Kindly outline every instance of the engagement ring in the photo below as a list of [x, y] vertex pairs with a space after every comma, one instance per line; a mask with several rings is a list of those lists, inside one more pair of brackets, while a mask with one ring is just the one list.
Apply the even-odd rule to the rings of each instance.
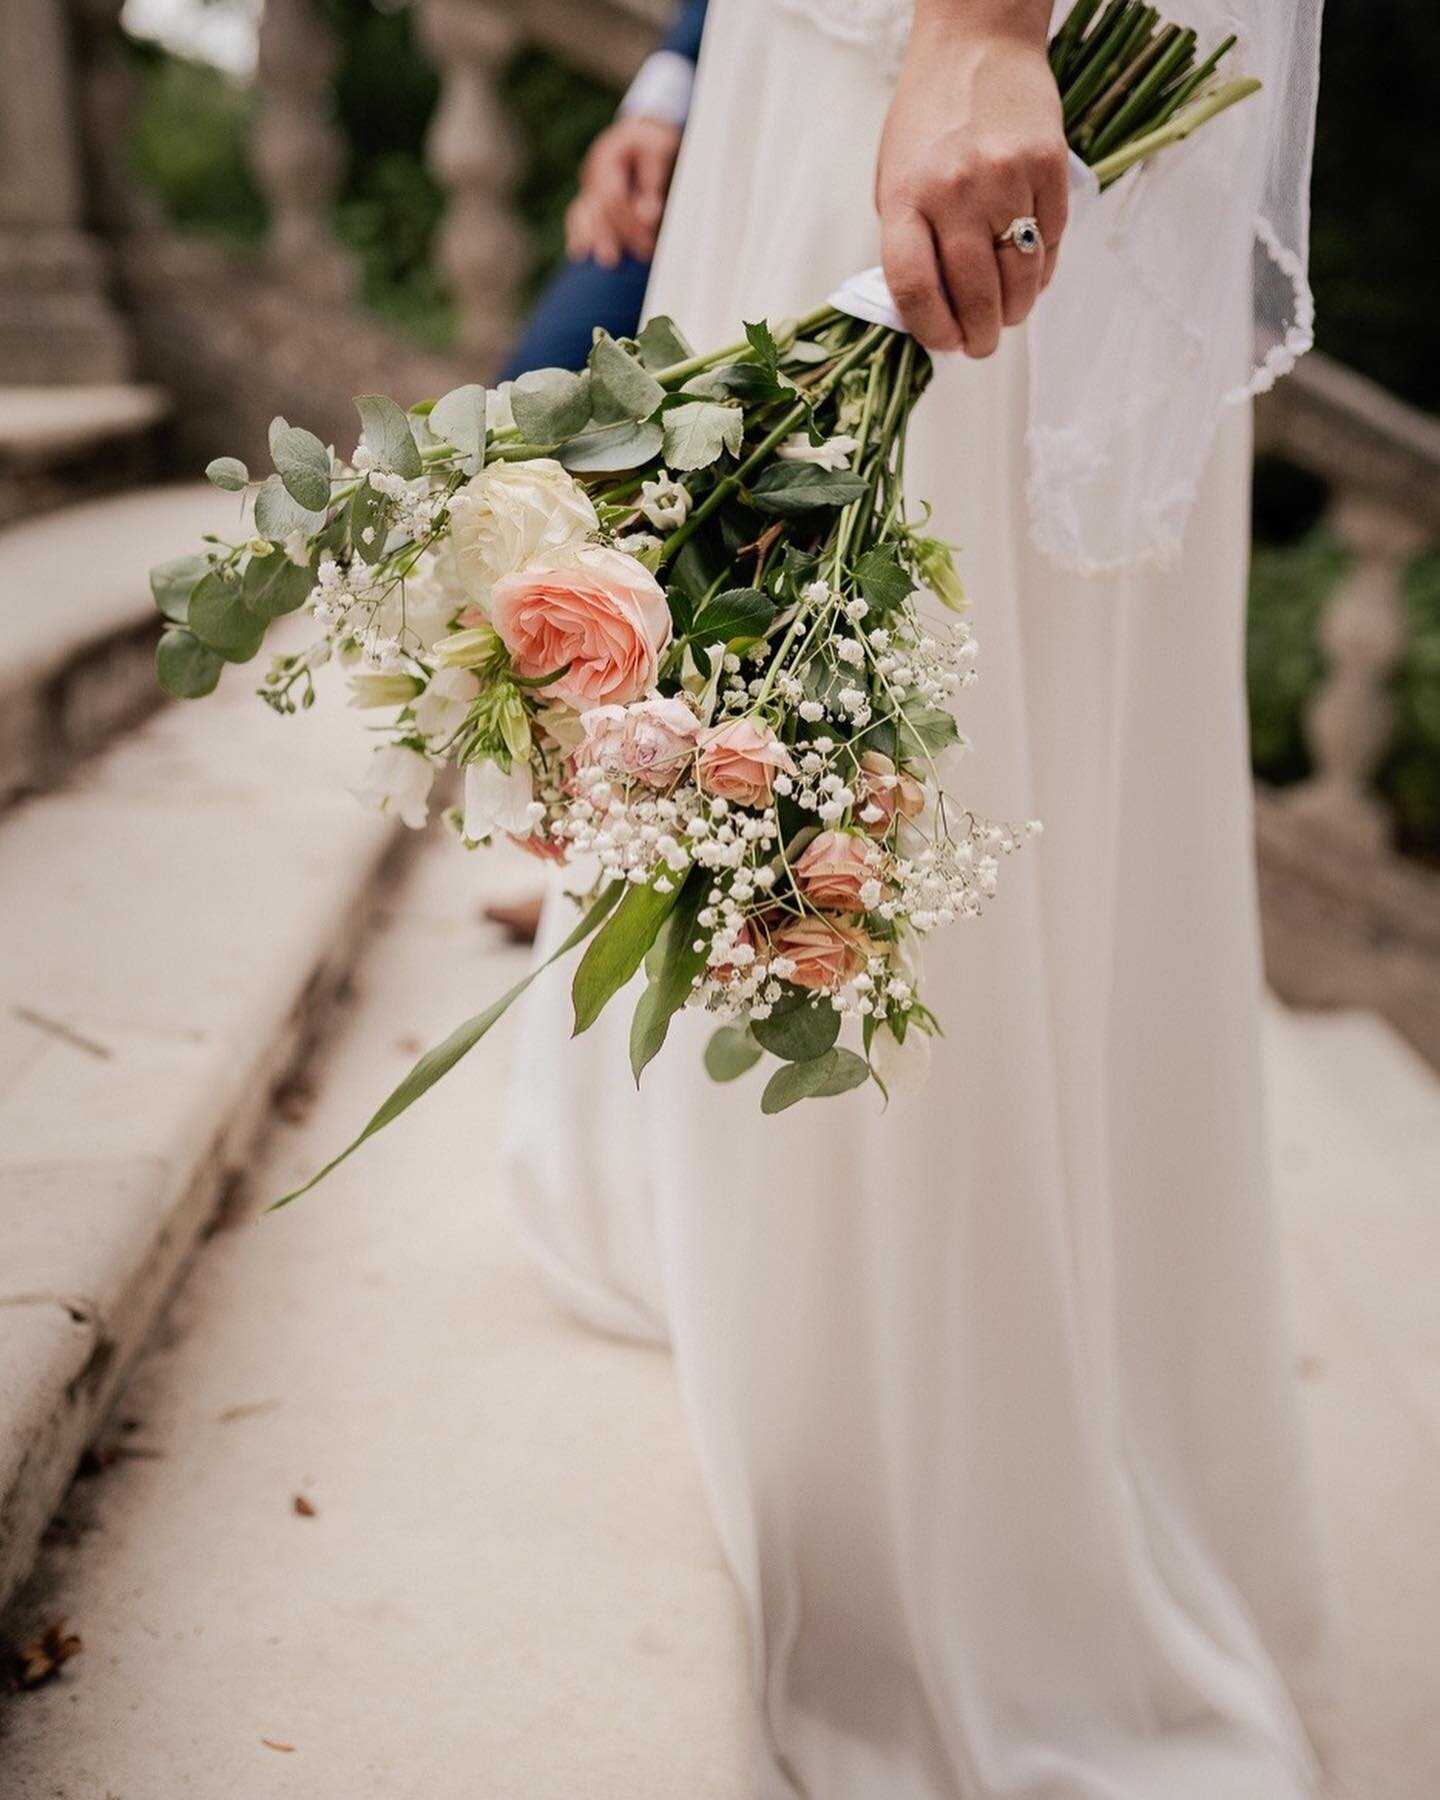
[[1041, 249], [1043, 242], [1037, 221], [1032, 215], [1015, 218], [996, 240], [997, 248], [1009, 244], [1023, 255], [1032, 255]]

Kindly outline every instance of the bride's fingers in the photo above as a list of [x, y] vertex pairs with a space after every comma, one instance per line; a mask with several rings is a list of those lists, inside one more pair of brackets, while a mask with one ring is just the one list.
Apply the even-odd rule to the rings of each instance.
[[890, 293], [906, 327], [925, 348], [933, 352], [952, 351], [961, 348], [961, 332], [944, 290], [931, 225], [922, 215], [908, 208], [897, 208], [882, 218], [882, 263]]
[[1027, 318], [1042, 288], [1046, 253], [1043, 246], [1027, 254], [1007, 242], [997, 249], [996, 258], [1001, 278], [1003, 322], [1007, 326], [1016, 326]]
[[992, 235], [977, 223], [954, 224], [943, 232], [937, 231], [942, 271], [952, 309], [958, 321], [965, 354], [979, 358], [988, 357], [997, 347], [1004, 318], [1001, 276]]
[[1040, 163], [1033, 171], [1035, 190], [1035, 214], [1042, 238], [1044, 266], [1040, 284], [1042, 289], [1048, 286], [1054, 274], [1062, 237], [1068, 220], [1069, 202], [1069, 161]]

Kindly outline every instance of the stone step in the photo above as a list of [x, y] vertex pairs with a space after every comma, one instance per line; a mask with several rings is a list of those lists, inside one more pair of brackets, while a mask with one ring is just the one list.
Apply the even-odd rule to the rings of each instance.
[[1275, 1007], [1267, 1024], [1277, 1177], [1335, 1627], [1331, 1700], [1311, 1718], [1338, 1800], [1431, 1800], [1440, 1787], [1440, 1717], [1434, 1704], [1432, 1671], [1440, 1664], [1440, 1562], [1429, 1551], [1440, 1510], [1440, 1320], [1434, 1304], [1435, 1268], [1440, 1265], [1440, 1080], [1397, 1034], [1373, 1014], [1296, 1012]]
[[0, 526], [85, 497], [121, 490], [152, 478], [157, 471], [161, 432], [170, 412], [169, 398], [160, 387], [130, 382], [37, 384], [0, 386]]
[[[343, 781], [361, 774], [368, 748], [356, 715], [328, 707], [286, 722], [253, 698], [253, 670], [230, 671], [219, 694], [197, 706], [172, 706], [75, 773], [68, 787], [22, 803], [0, 820], [0, 1468], [0, 1597], [22, 1576], [82, 1451], [191, 1250], [248, 1158], [253, 1135], [269, 1115], [269, 1093], [307, 1040], [356, 951], [393, 828], [344, 792]], [[98, 568], [115, 553], [111, 538], [90, 545]]]
[[151, 662], [158, 621], [149, 593], [146, 573], [152, 564], [199, 549], [202, 532], [235, 530], [238, 501], [204, 482], [148, 489], [70, 506], [0, 531], [0, 807], [19, 794], [45, 788], [160, 701]]
[[256, 1219], [259, 1205], [320, 1166], [425, 1044], [515, 980], [525, 961], [478, 924], [479, 900], [534, 886], [533, 862], [461, 855], [443, 841], [425, 847], [385, 906], [389, 920], [356, 970], [357, 1005], [309, 1069], [308, 1115], [281, 1128], [253, 1174], [251, 1204], [206, 1245], [118, 1409], [130, 1426], [107, 1442], [136, 1451], [72, 1492], [34, 1582], [6, 1624], [19, 1638], [64, 1613], [87, 1647], [58, 1683], [15, 1701], [4, 1722], [4, 1766], [17, 1796], [183, 1795], [195, 1800], [301, 1793], [314, 1800], [752, 1800], [746, 1631], [705, 1507], [668, 1356], [654, 1348], [591, 1334], [559, 1310], [512, 1235], [498, 1204], [496, 1164], [513, 1027], [502, 1027], [448, 1080], [320, 1188], [283, 1212]]

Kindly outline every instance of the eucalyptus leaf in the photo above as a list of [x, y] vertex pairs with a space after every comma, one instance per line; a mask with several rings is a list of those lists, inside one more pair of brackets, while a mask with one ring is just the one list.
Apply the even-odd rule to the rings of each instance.
[[178, 624], [186, 623], [190, 598], [195, 587], [209, 570], [211, 561], [205, 553], [197, 553], [160, 564], [151, 569], [149, 577], [151, 592], [158, 610], [166, 619]]
[[258, 651], [265, 635], [266, 620], [255, 616], [246, 606], [240, 580], [226, 578], [213, 569], [197, 585], [191, 597], [188, 616], [189, 629], [199, 641], [228, 661], [248, 662]]
[[524, 373], [512, 385], [510, 391], [511, 411], [516, 425], [527, 444], [555, 445], [582, 431], [590, 418], [592, 398], [590, 371], [577, 372], [559, 368], [545, 368]]
[[704, 1066], [710, 1077], [717, 1082], [727, 1082], [738, 1078], [761, 1061], [763, 1050], [745, 1028], [727, 1024], [716, 1030], [708, 1041], [704, 1054]]
[[663, 315], [656, 315], [650, 319], [635, 339], [637, 353], [644, 367], [651, 371], [661, 371], [689, 361], [695, 353], [670, 317]]
[[249, 472], [245, 463], [237, 458], [227, 456], [214, 459], [206, 466], [205, 477], [216, 486], [227, 491], [242, 491], [249, 483]]
[[433, 434], [452, 447], [466, 459], [466, 472], [473, 475], [483, 466], [486, 434], [487, 397], [485, 388], [477, 384], [465, 384], [450, 391], [435, 402], [428, 415], [428, 425]]
[[563, 466], [575, 473], [594, 473], [628, 471], [650, 463], [662, 449], [663, 431], [658, 423], [625, 421], [576, 436], [558, 448], [557, 457]]
[[261, 485], [255, 497], [254, 517], [257, 533], [279, 543], [297, 530], [309, 538], [324, 527], [327, 515], [324, 509], [311, 509], [300, 505], [287, 490], [279, 474], [269, 476]]
[[791, 1003], [778, 1005], [767, 1018], [752, 1021], [751, 1030], [756, 1040], [763, 1048], [789, 1062], [806, 1062], [820, 1057], [837, 1043], [840, 1027], [840, 1015], [827, 999], [816, 1001], [807, 997]]
[[831, 471], [809, 462], [776, 461], [767, 467], [749, 490], [751, 501], [761, 512], [783, 517], [799, 516], [817, 510], [844, 505], [862, 497], [868, 490], [868, 484], [863, 477], [848, 471]]
[[289, 429], [289, 422], [283, 415], [276, 415], [271, 420], [267, 430], [267, 439], [273, 460], [275, 446], [282, 433]]
[[665, 922], [646, 961], [650, 980], [636, 1007], [630, 1034], [630, 1062], [638, 1085], [645, 1067], [664, 1045], [672, 1016], [684, 1005], [706, 965], [709, 935], [698, 926], [698, 915], [704, 906], [712, 877], [702, 869], [691, 870], [673, 910]]
[[687, 471], [708, 467], [727, 451], [733, 456], [739, 453], [744, 431], [744, 412], [739, 406], [696, 399], [666, 410], [663, 416], [663, 455], [672, 469]]
[[311, 512], [324, 512], [328, 508], [330, 496], [330, 458], [325, 446], [314, 434], [300, 427], [286, 425], [271, 434], [271, 452], [277, 473], [290, 497], [300, 506]]
[[273, 618], [295, 611], [305, 603], [314, 586], [314, 575], [308, 565], [299, 566], [284, 554], [276, 553], [265, 557], [252, 557], [245, 571], [242, 591], [245, 604], [252, 613], [262, 618]]
[[406, 1111], [458, 1063], [526, 991], [537, 976], [589, 937], [604, 921], [624, 893], [624, 884], [614, 883], [603, 891], [563, 943], [493, 1004], [458, 1027], [440, 1044], [425, 1053], [380, 1107], [354, 1141], [304, 1185], [279, 1199], [269, 1211], [285, 1205], [312, 1189], [368, 1140]]
[[761, 1105], [762, 1112], [768, 1115], [776, 1114], [804, 1099], [834, 1096], [863, 1085], [870, 1077], [869, 1065], [863, 1057], [846, 1049], [832, 1048], [814, 1060], [787, 1063], [772, 1076], [763, 1093]]
[[667, 393], [637, 358], [630, 355], [607, 333], [600, 333], [592, 347], [589, 362], [592, 379], [593, 411], [597, 420], [646, 420], [657, 410]]
[[778, 608], [765, 594], [755, 589], [733, 589], [715, 596], [702, 607], [687, 635], [692, 644], [727, 643], [739, 638], [763, 637], [776, 616]]
[[374, 488], [367, 478], [357, 486], [349, 504], [349, 524], [352, 547], [363, 562], [370, 565], [378, 563], [384, 555], [389, 529], [391, 502]]
[[422, 472], [421, 458], [406, 415], [392, 399], [377, 393], [357, 396], [354, 403], [361, 420], [363, 441], [375, 464], [406, 479], [417, 478]]
[[163, 632], [156, 647], [156, 671], [161, 688], [175, 698], [199, 698], [214, 691], [224, 666], [224, 658], [217, 652], [203, 644], [188, 630], [173, 627]]
[[572, 986], [575, 1036], [592, 1025], [610, 999], [635, 976], [681, 892], [678, 882], [667, 893], [652, 885], [629, 885], [617, 907], [587, 951], [576, 972]]

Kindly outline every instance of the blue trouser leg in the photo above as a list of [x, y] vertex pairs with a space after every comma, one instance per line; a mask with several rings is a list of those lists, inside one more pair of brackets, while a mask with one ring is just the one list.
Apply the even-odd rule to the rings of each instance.
[[501, 379], [511, 379], [528, 370], [545, 367], [582, 368], [589, 354], [594, 326], [601, 326], [615, 336], [633, 336], [637, 329], [651, 266], [627, 255], [617, 267], [609, 270], [590, 260], [566, 263], [543, 289], [521, 336], [506, 359]]

